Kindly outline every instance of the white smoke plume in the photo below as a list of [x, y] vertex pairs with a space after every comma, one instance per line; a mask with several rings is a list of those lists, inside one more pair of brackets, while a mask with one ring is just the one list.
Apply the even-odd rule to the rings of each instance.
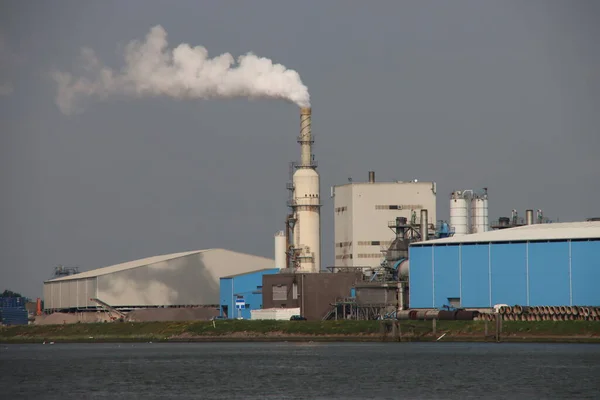
[[81, 52], [85, 77], [75, 77], [68, 73], [56, 72], [52, 75], [58, 86], [56, 101], [61, 111], [68, 115], [77, 111], [77, 106], [82, 98], [95, 96], [99, 99], [105, 99], [112, 95], [125, 95], [134, 97], [165, 96], [177, 99], [245, 98], [257, 98], [280, 99], [294, 103], [300, 107], [310, 107], [310, 99], [307, 87], [302, 82], [298, 73], [280, 64], [274, 64], [270, 59], [259, 57], [251, 53], [238, 57], [237, 62], [229, 52], [209, 59], [207, 49], [201, 46], [192, 47], [184, 43], [171, 50], [168, 46], [166, 31], [159, 25], [152, 28], [143, 42], [133, 40], [125, 48], [125, 65], [121, 70], [117, 71], [103, 65], [96, 56], [93, 50], [84, 48]]

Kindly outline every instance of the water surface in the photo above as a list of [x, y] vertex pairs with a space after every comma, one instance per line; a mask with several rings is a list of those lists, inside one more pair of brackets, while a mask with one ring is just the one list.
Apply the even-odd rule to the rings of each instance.
[[108, 344], [0, 345], [0, 386], [3, 398], [10, 399], [460, 399], [477, 398], [500, 399], [600, 399], [600, 346], [580, 344], [415, 343], [199, 343], [147, 344]]

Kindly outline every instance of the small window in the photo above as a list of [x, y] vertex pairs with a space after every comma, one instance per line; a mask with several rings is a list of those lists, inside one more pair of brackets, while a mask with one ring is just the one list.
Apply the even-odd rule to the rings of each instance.
[[287, 285], [283, 285], [279, 286], [273, 286], [272, 289], [272, 300], [275, 301], [283, 301], [287, 300]]
[[460, 298], [448, 298], [448, 302], [451, 307], [458, 308], [460, 307]]

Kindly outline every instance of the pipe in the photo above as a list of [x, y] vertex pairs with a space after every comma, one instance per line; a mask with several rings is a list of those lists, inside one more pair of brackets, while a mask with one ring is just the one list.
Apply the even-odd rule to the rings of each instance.
[[374, 183], [375, 181], [375, 171], [369, 171], [369, 183]]
[[559, 309], [560, 314], [566, 314], [566, 307], [564, 306], [560, 306]]
[[519, 305], [515, 305], [513, 308], [513, 312], [516, 314], [522, 314], [523, 310], [523, 308]]
[[[465, 199], [469, 198], [468, 199], [472, 198], [474, 194], [473, 192], [474, 191], [469, 189], [467, 190], [463, 190], [462, 193], [462, 197]], [[467, 196], [467, 194], [468, 193], [471, 195]]]
[[533, 209], [527, 209], [526, 212], [526, 225], [530, 225], [534, 224], [534, 220]]
[[550, 310], [549, 306], [543, 306], [544, 313], [545, 315], [549, 315], [550, 314]]
[[423, 319], [428, 320], [438, 319], [439, 311], [434, 310], [432, 311], [426, 311]]
[[300, 108], [300, 117], [301, 121], [300, 128], [300, 135], [298, 141], [301, 145], [301, 166], [306, 167], [312, 166], [312, 147], [311, 120], [311, 108], [305, 108]]
[[578, 307], [570, 307], [571, 309], [571, 314], [575, 316], [579, 314], [579, 310]]
[[402, 311], [397, 311], [396, 315], [396, 319], [401, 320], [406, 320], [410, 319], [410, 317], [412, 310], [400, 310]]
[[427, 209], [423, 209], [422, 208], [420, 218], [421, 216], [420, 224], [421, 236], [421, 240], [423, 241], [427, 241], [428, 239], [428, 211]]
[[441, 320], [455, 320], [457, 311], [449, 311], [443, 310], [438, 312], [438, 319]]

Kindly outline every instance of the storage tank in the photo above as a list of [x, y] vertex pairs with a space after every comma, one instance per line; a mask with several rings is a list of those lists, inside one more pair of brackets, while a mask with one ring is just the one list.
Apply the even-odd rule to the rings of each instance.
[[471, 214], [470, 218], [471, 226], [471, 233], [479, 233], [488, 231], [489, 223], [487, 205], [487, 197], [480, 196], [476, 196], [471, 199]]
[[484, 227], [484, 231], [489, 231], [490, 229], [489, 214], [488, 197], [487, 195], [488, 194], [484, 195], [482, 199], [483, 203], [483, 210], [484, 214], [483, 219]]
[[450, 225], [454, 230], [454, 236], [464, 235], [468, 233], [468, 208], [467, 199], [464, 198], [462, 191], [455, 191], [451, 193], [450, 208]]
[[281, 269], [286, 268], [286, 237], [284, 231], [280, 231], [275, 234], [274, 239], [274, 243], [275, 267]]

